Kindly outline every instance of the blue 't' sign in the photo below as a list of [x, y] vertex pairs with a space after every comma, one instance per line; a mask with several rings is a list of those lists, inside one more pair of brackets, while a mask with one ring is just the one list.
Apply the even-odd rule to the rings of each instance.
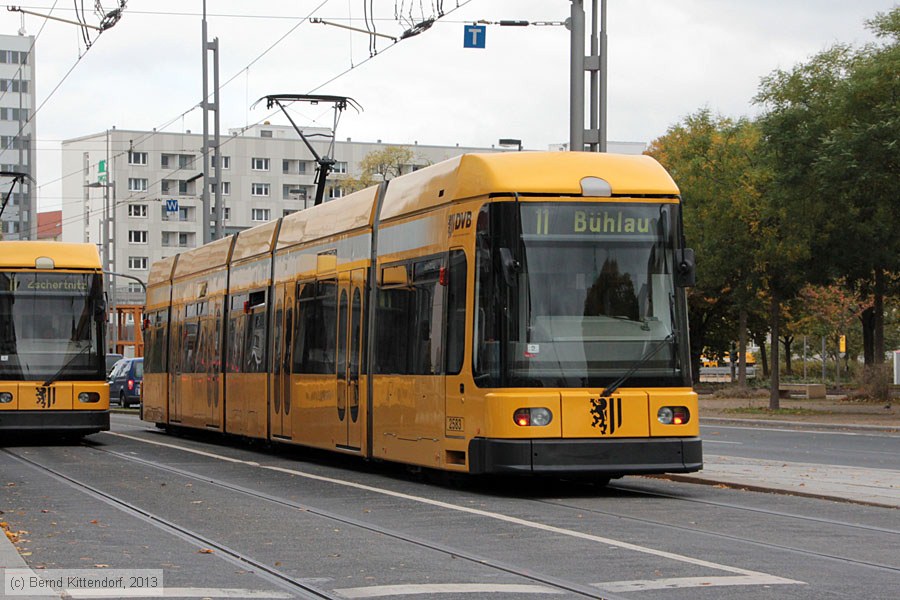
[[166, 199], [166, 208], [167, 212], [178, 212], [179, 208], [177, 199]]
[[486, 41], [486, 26], [482, 25], [469, 25], [464, 27], [464, 48], [475, 48], [484, 49]]

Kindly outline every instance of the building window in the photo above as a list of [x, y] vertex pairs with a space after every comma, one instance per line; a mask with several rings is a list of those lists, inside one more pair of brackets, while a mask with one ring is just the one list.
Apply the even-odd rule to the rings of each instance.
[[179, 168], [186, 168], [190, 166], [194, 162], [195, 158], [193, 155], [178, 155], [179, 163]]
[[148, 270], [148, 257], [132, 257], [134, 256], [128, 258], [128, 266], [130, 270]]
[[[224, 207], [223, 210], [223, 220], [230, 220], [230, 207]], [[211, 217], [215, 217], [215, 206], [211, 206], [210, 209], [210, 213]]]
[[148, 179], [144, 178], [128, 178], [128, 190], [132, 192], [146, 192], [148, 188]]
[[128, 239], [129, 243], [136, 244], [146, 244], [148, 238], [146, 230], [129, 230], [128, 235]]
[[261, 130], [260, 133], [260, 137], [263, 138], [272, 138], [273, 136], [273, 131], [271, 130]]
[[29, 81], [25, 80], [11, 79], [2, 79], [0, 82], [0, 92], [28, 93], [29, 89]]
[[261, 171], [269, 171], [269, 164], [270, 160], [267, 158], [259, 158], [253, 157], [251, 165], [252, 170]]
[[269, 221], [270, 217], [270, 209], [264, 208], [253, 208], [251, 212], [252, 215], [251, 218], [252, 221], [257, 221], [262, 222]]
[[283, 216], [285, 217], [298, 211], [294, 209], [283, 209]]
[[303, 174], [307, 173], [306, 172], [306, 162], [301, 160], [298, 164], [298, 173]]
[[333, 172], [339, 174], [346, 174], [348, 171], [348, 163], [344, 161], [339, 161], [334, 164], [333, 168]]
[[[221, 195], [230, 195], [230, 182], [221, 182]], [[215, 195], [215, 184], [210, 184], [209, 188], [210, 190], [210, 195], [213, 196]]]
[[179, 195], [191, 195], [191, 186], [189, 185], [191, 182], [184, 180], [179, 180], [178, 185], [179, 183]]
[[329, 199], [339, 198], [343, 197], [344, 193], [342, 188], [338, 186], [333, 186], [329, 188]]
[[[222, 156], [222, 164], [221, 169], [230, 169], [230, 156]], [[211, 158], [211, 167], [215, 168], [218, 157], [214, 155]]]
[[0, 120], [9, 121], [27, 121], [29, 117], [29, 110], [25, 109], [2, 107], [4, 108], [0, 108]]
[[269, 196], [270, 184], [266, 183], [252, 183], [251, 196]]
[[169, 166], [170, 159], [170, 155], [166, 154], [162, 154], [161, 157], [161, 168], [168, 168]]
[[128, 204], [128, 217], [137, 217], [146, 218], [148, 215], [148, 206], [145, 204]]
[[28, 64], [28, 52], [24, 51], [6, 50], [0, 50], [0, 63], [11, 64], [21, 64], [23, 65]]
[[140, 152], [128, 151], [128, 165], [139, 165], [146, 166], [148, 163], [148, 152]]

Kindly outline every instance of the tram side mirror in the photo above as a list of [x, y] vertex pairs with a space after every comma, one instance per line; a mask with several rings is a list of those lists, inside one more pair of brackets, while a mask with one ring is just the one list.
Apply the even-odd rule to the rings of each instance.
[[679, 258], [675, 275], [675, 282], [678, 287], [686, 288], [694, 286], [696, 281], [696, 272], [695, 257], [693, 249], [687, 248], [683, 248], [678, 253]]
[[507, 286], [512, 287], [516, 286], [516, 274], [519, 272], [520, 266], [519, 262], [513, 258], [511, 250], [508, 248], [500, 248], [499, 250], [501, 266], [504, 280]]

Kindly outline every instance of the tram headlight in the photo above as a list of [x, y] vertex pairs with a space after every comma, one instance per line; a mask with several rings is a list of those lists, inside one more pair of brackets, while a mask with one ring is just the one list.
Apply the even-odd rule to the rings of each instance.
[[687, 407], [680, 406], [671, 407], [665, 406], [658, 409], [657, 418], [661, 424], [670, 425], [682, 425], [688, 423], [690, 419], [690, 413]]
[[0, 392], [0, 403], [4, 404], [13, 402], [13, 394], [9, 392]]
[[84, 403], [96, 403], [100, 401], [100, 394], [95, 392], [81, 392], [78, 396], [78, 401]]
[[534, 426], [541, 427], [549, 425], [552, 420], [552, 412], [546, 408], [520, 408], [515, 411], [513, 419], [516, 424], [523, 427], [530, 426]]

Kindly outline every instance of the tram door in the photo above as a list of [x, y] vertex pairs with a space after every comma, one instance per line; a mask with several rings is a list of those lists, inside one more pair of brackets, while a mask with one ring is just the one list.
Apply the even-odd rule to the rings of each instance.
[[182, 335], [184, 324], [184, 306], [173, 309], [175, 323], [171, 329], [169, 355], [169, 421], [179, 423], [182, 419], [182, 402], [181, 393], [182, 363], [181, 359], [182, 347]]
[[338, 305], [338, 317], [337, 396], [337, 412], [342, 425], [338, 445], [359, 450], [361, 443], [360, 399], [361, 395], [359, 378], [361, 367], [362, 345], [363, 286], [365, 285], [365, 268], [350, 271], [349, 278], [341, 278]]
[[290, 382], [294, 300], [290, 285], [284, 285], [276, 290], [274, 333], [274, 341], [273, 362], [272, 366], [273, 380], [271, 387], [273, 395], [271, 407], [271, 419], [272, 437], [286, 439], [291, 439], [292, 434], [291, 417], [291, 387]]

